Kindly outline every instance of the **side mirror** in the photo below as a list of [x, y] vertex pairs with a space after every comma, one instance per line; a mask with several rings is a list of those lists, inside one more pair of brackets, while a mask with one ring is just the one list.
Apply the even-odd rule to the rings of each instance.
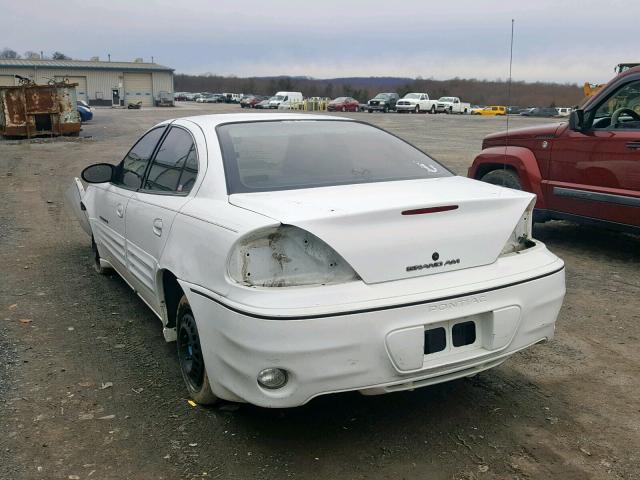
[[584, 111], [581, 109], [576, 109], [570, 113], [569, 120], [569, 127], [572, 131], [576, 131], [581, 132], [584, 130]]
[[113, 165], [105, 163], [99, 163], [87, 167], [82, 171], [81, 175], [82, 179], [88, 183], [104, 183], [109, 182], [113, 179], [115, 171], [115, 167]]

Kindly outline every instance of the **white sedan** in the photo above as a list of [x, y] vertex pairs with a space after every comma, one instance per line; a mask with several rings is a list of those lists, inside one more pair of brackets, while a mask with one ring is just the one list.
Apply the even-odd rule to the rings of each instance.
[[89, 185], [85, 190], [78, 178], [70, 191], [81, 225], [91, 237], [96, 270], [115, 269], [162, 321], [166, 341], [177, 341], [178, 357], [186, 385], [193, 400], [208, 405], [220, 398], [268, 407], [297, 407], [322, 394], [356, 390], [368, 395], [401, 391], [473, 375], [500, 364], [515, 352], [552, 337], [565, 291], [564, 263], [530, 235], [534, 195], [457, 176], [421, 151], [397, 137], [371, 125], [343, 118], [296, 114], [233, 114], [200, 116], [164, 121], [143, 135], [118, 165], [98, 164], [86, 168], [81, 176]]

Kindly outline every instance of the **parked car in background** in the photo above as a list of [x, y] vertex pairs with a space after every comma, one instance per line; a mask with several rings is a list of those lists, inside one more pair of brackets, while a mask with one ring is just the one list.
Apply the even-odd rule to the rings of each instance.
[[86, 101], [82, 100], [77, 100], [77, 104], [80, 106], [82, 106], [89, 110], [93, 112], [93, 109]]
[[399, 113], [405, 112], [418, 113], [428, 113], [426, 112], [436, 113], [437, 101], [430, 99], [428, 93], [407, 93], [403, 98], [398, 100], [396, 104], [396, 111]]
[[456, 97], [442, 97], [437, 100], [436, 110], [438, 113], [457, 114], [466, 114], [471, 112], [470, 104], [465, 102], [461, 102], [460, 98]]
[[522, 110], [523, 110], [521, 107], [517, 106], [508, 106], [507, 109], [507, 114], [512, 115], [519, 115]]
[[397, 101], [399, 100], [399, 95], [396, 93], [379, 93], [372, 99], [368, 101], [367, 106], [367, 110], [370, 114], [374, 111], [380, 111], [385, 113], [389, 111], [395, 110]]
[[222, 399], [273, 408], [300, 406], [321, 395], [349, 391], [376, 394], [406, 390], [471, 376], [499, 365], [516, 352], [552, 338], [565, 292], [564, 263], [531, 235], [531, 212], [536, 196], [457, 176], [417, 148], [377, 127], [338, 117], [279, 113], [271, 115], [206, 115], [163, 121], [144, 134], [117, 165], [98, 163], [81, 172], [87, 188], [76, 178], [67, 195], [81, 225], [91, 239], [93, 264], [100, 274], [114, 268], [159, 318], [166, 341], [174, 341], [187, 397], [202, 405]]
[[253, 108], [258, 109], [269, 109], [271, 100], [274, 97], [267, 97], [266, 99], [262, 100], [254, 105]]
[[537, 194], [535, 220], [542, 221], [556, 219], [603, 226], [612, 229], [640, 233], [640, 66], [619, 74], [593, 96], [588, 98], [582, 107], [570, 113], [569, 122], [554, 123], [493, 134], [485, 137], [482, 146], [483, 150], [475, 159], [468, 173], [470, 177], [516, 189], [528, 191]]
[[349, 111], [355, 112], [359, 111], [360, 103], [356, 100], [350, 97], [339, 97], [328, 102], [327, 107], [327, 111], [340, 111], [344, 112]]
[[573, 109], [570, 107], [560, 107], [555, 109], [558, 111], [558, 116], [563, 117], [568, 117]]
[[77, 106], [77, 110], [80, 116], [80, 118], [82, 123], [90, 121], [93, 119], [93, 113], [91, 109], [90, 108], [83, 105], [78, 102]]
[[507, 107], [503, 106], [488, 106], [479, 109], [471, 110], [471, 115], [490, 116], [503, 116], [507, 114]]
[[242, 97], [242, 94], [232, 93], [223, 93], [224, 101], [226, 103], [239, 103]]
[[274, 109], [279, 108], [280, 104], [284, 102], [290, 103], [291, 102], [300, 102], [304, 99], [301, 92], [294, 92], [280, 91], [270, 98], [269, 103], [269, 108]]
[[279, 92], [282, 93], [287, 93], [282, 100], [278, 101], [277, 108], [280, 110], [284, 110], [297, 109], [304, 100], [301, 92]]
[[534, 108], [528, 109], [521, 112], [520, 115], [530, 117], [553, 117], [558, 115], [557, 109], [552, 107], [536, 107]]
[[255, 108], [256, 105], [264, 100], [268, 99], [268, 97], [259, 95], [253, 95], [244, 97], [243, 98], [240, 102], [240, 106], [243, 108]]

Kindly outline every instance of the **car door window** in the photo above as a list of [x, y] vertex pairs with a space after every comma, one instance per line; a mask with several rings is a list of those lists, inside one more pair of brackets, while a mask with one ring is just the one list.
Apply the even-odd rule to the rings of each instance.
[[166, 127], [160, 127], [152, 130], [142, 137], [127, 154], [123, 160], [118, 166], [116, 172], [116, 177], [113, 183], [131, 189], [137, 189], [141, 187], [143, 177], [151, 157]]
[[[595, 113], [594, 123], [593, 128], [608, 128], [610, 125], [610, 121], [615, 111], [622, 109], [628, 109], [640, 116], [640, 80], [636, 80], [625, 85], [619, 89], [599, 106]], [[640, 121], [628, 113], [622, 113], [619, 119], [621, 123], [622, 128], [640, 129]]]
[[172, 127], [160, 146], [151, 164], [144, 186], [145, 191], [175, 193], [186, 193], [190, 191], [196, 179], [198, 167], [196, 147], [191, 134], [182, 128]]

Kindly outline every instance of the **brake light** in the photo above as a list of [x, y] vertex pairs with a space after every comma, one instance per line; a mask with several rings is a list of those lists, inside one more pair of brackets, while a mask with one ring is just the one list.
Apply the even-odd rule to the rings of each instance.
[[402, 215], [417, 215], [424, 214], [435, 213], [454, 210], [458, 209], [458, 205], [449, 205], [447, 206], [443, 206], [423, 208], [418, 209], [406, 210], [402, 212]]

